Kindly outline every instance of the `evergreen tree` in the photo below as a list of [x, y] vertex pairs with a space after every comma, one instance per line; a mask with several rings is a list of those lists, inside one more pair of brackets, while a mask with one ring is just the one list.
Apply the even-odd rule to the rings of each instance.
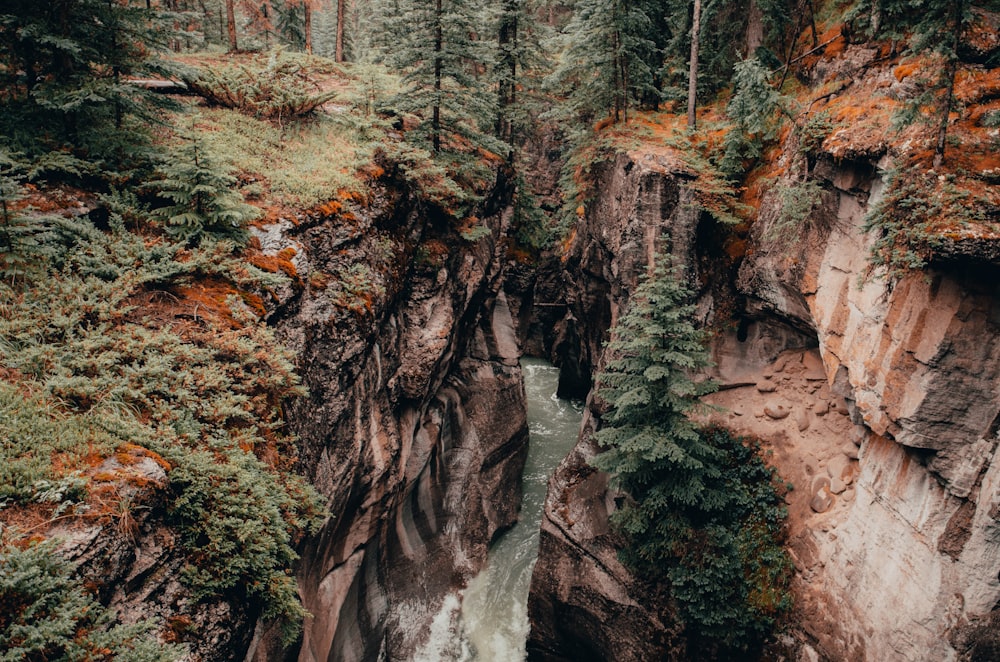
[[605, 113], [615, 122], [628, 119], [628, 110], [633, 101], [654, 90], [652, 61], [656, 58], [656, 46], [651, 37], [653, 23], [644, 3], [638, 0], [581, 0], [575, 7], [573, 16], [563, 32], [563, 58], [549, 80], [549, 85], [566, 92], [565, 111], [570, 115], [589, 122]]
[[723, 658], [758, 647], [780, 615], [791, 606], [787, 591], [789, 563], [779, 544], [784, 513], [773, 484], [773, 472], [764, 465], [753, 447], [721, 431], [699, 429], [689, 418], [699, 396], [715, 389], [710, 381], [694, 381], [693, 373], [709, 364], [704, 334], [694, 326], [691, 293], [680, 283], [679, 274], [660, 267], [640, 285], [615, 328], [607, 366], [597, 380], [597, 394], [612, 405], [594, 439], [607, 449], [592, 460], [595, 467], [610, 472], [632, 499], [612, 519], [627, 538], [622, 560], [648, 580], [666, 582], [684, 625], [692, 657]]
[[21, 151], [27, 159], [49, 159], [38, 169], [78, 172], [94, 163], [104, 170], [131, 163], [140, 154], [136, 151], [146, 144], [143, 122], [132, 121], [136, 116], [149, 121], [154, 97], [129, 81], [163, 71], [152, 56], [162, 27], [158, 22], [160, 14], [143, 6], [104, 0], [63, 0], [59, 2], [37, 2], [29, 0], [8, 0], [0, 10], [0, 86], [5, 92], [0, 98], [0, 141], [11, 151]]
[[[653, 275], [638, 286], [627, 311], [618, 321], [609, 347], [612, 358], [598, 378], [598, 392], [612, 407], [595, 439], [608, 450], [595, 459], [595, 465], [616, 475], [625, 489], [640, 502], [653, 493], [658, 505], [661, 501], [686, 509], [712, 510], [725, 500], [711, 491], [719, 476], [719, 453], [704, 441], [689, 417], [698, 396], [714, 390], [710, 382], [695, 382], [691, 373], [710, 364], [704, 345], [705, 337], [693, 324], [694, 308], [690, 293], [675, 274], [658, 265]], [[650, 525], [644, 509], [638, 508], [631, 514], [628, 529], [640, 529]]]
[[422, 118], [420, 126], [410, 136], [439, 154], [445, 146], [457, 150], [465, 142], [490, 148], [494, 151], [503, 151], [496, 142], [487, 139], [482, 127], [492, 125], [496, 116], [494, 98], [486, 92], [481, 72], [487, 65], [487, 54], [477, 35], [482, 10], [470, 0], [400, 0], [386, 4], [386, 37], [396, 42], [385, 45], [384, 51], [387, 62], [403, 71], [404, 91], [390, 101], [391, 106], [404, 113], [414, 114]]
[[201, 140], [192, 135], [184, 138], [179, 146], [159, 169], [160, 178], [151, 184], [160, 196], [173, 203], [155, 210], [154, 214], [165, 220], [167, 233], [195, 245], [205, 236], [214, 239], [227, 239], [242, 244], [248, 239], [247, 223], [258, 215], [259, 210], [245, 203], [235, 186], [237, 179], [228, 173], [228, 169], [217, 161]]
[[770, 73], [756, 57], [739, 63], [735, 67], [733, 78], [734, 92], [726, 107], [726, 113], [734, 126], [724, 137], [724, 153], [721, 165], [722, 170], [731, 176], [739, 175], [748, 171], [747, 164], [762, 155], [764, 142], [774, 137], [781, 96], [772, 86], [769, 79]]

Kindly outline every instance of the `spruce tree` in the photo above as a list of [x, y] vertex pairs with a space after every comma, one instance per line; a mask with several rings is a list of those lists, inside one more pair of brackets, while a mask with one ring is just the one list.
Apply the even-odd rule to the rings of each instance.
[[714, 389], [710, 382], [695, 382], [692, 373], [709, 365], [704, 333], [695, 327], [690, 293], [681, 283], [677, 273], [660, 266], [637, 288], [627, 311], [618, 321], [609, 348], [612, 358], [598, 378], [598, 394], [613, 407], [595, 439], [608, 450], [595, 459], [595, 465], [616, 475], [624, 488], [641, 503], [647, 495], [655, 495], [654, 511], [637, 508], [629, 515], [625, 528], [637, 533], [650, 525], [663, 504], [671, 508], [712, 510], [721, 500], [711, 491], [719, 476], [719, 453], [704, 441], [689, 416], [699, 396]]
[[0, 140], [10, 151], [20, 151], [29, 159], [49, 159], [39, 170], [79, 171], [95, 165], [105, 170], [132, 163], [137, 157], [137, 146], [145, 145], [143, 124], [150, 119], [154, 96], [130, 81], [163, 70], [153, 56], [158, 46], [159, 12], [141, 6], [105, 0], [63, 0], [59, 2], [38, 2], [30, 0], [9, 0], [0, 9], [0, 90]]
[[386, 63], [403, 71], [404, 91], [390, 100], [390, 105], [398, 111], [419, 116], [422, 121], [409, 138], [439, 154], [444, 148], [460, 151], [469, 143], [496, 151], [504, 150], [486, 135], [484, 128], [492, 125], [496, 116], [495, 97], [487, 93], [481, 72], [487, 65], [487, 51], [477, 37], [482, 10], [473, 0], [400, 0], [385, 4], [386, 36], [396, 43], [383, 44]]
[[694, 379], [694, 374], [709, 365], [704, 333], [695, 327], [691, 293], [682, 285], [680, 273], [660, 267], [639, 286], [615, 328], [607, 366], [597, 379], [597, 394], [611, 406], [594, 438], [605, 450], [591, 461], [597, 468], [610, 472], [631, 498], [612, 518], [626, 540], [621, 559], [647, 581], [664, 582], [683, 622], [691, 656], [721, 659], [756, 648], [790, 604], [787, 592], [789, 563], [779, 544], [784, 509], [772, 483], [774, 476], [751, 446], [720, 430], [700, 430], [690, 418], [698, 397], [715, 389], [711, 381]]
[[203, 141], [194, 135], [184, 136], [179, 147], [175, 148], [171, 156], [159, 169], [160, 178], [150, 184], [158, 194], [173, 203], [154, 210], [154, 215], [164, 220], [168, 234], [192, 244], [197, 244], [203, 237], [232, 240], [242, 245], [249, 237], [246, 225], [259, 214], [259, 210], [245, 202], [235, 186], [237, 180], [229, 172], [228, 168], [214, 157]]
[[549, 79], [549, 85], [566, 92], [565, 110], [570, 115], [587, 122], [606, 114], [615, 122], [628, 119], [628, 110], [633, 101], [654, 90], [652, 62], [656, 60], [656, 45], [652, 38], [654, 25], [644, 3], [638, 0], [580, 0], [563, 34], [564, 49], [561, 62]]

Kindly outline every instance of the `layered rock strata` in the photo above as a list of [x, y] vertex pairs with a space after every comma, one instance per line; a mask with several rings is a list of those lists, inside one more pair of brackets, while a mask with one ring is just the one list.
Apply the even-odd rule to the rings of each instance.
[[[761, 437], [783, 477], [795, 486], [789, 496], [790, 550], [796, 565], [797, 646], [805, 659], [915, 660], [971, 658], [993, 645], [985, 633], [1000, 596], [1000, 495], [996, 422], [1000, 409], [1000, 337], [996, 267], [985, 252], [979, 260], [943, 261], [892, 286], [868, 269], [868, 237], [862, 229], [863, 217], [882, 186], [872, 163], [835, 163], [821, 159], [812, 176], [824, 187], [823, 200], [790, 242], [769, 229], [781, 215], [775, 199], [766, 197], [736, 284], [748, 303], [738, 331], [716, 333], [713, 349], [723, 390], [712, 398], [725, 409], [716, 419], [736, 431]], [[551, 480], [530, 604], [533, 626], [529, 649], [535, 659], [679, 657], [675, 629], [649, 590], [617, 566], [605, 520], [615, 505], [602, 477], [585, 463], [594, 450], [587, 436], [587, 423], [580, 444]], [[599, 364], [601, 343], [653, 249], [666, 244], [676, 257], [694, 256], [697, 223], [677, 210], [684, 182], [656, 159], [619, 157], [602, 170], [598, 202], [581, 222], [568, 261], [571, 271], [564, 325], [573, 326], [581, 347], [564, 358], [583, 362], [582, 375]], [[618, 618], [631, 624], [629, 640], [615, 640]], [[712, 302], [703, 297], [702, 308], [711, 322]]]
[[[377, 190], [366, 206], [356, 205], [349, 215], [267, 228], [260, 235], [268, 253], [294, 247], [298, 274], [312, 274], [271, 315], [281, 337], [295, 353], [310, 396], [293, 405], [288, 416], [301, 440], [301, 467], [328, 501], [331, 516], [320, 533], [304, 545], [299, 573], [300, 594], [309, 613], [298, 657], [299, 661], [406, 659], [427, 634], [427, 628], [444, 594], [479, 570], [492, 537], [516, 521], [527, 435], [523, 389], [510, 310], [498, 286], [501, 276], [500, 239], [508, 221], [499, 206], [483, 214], [489, 233], [474, 242], [464, 241], [447, 223], [391, 187]], [[249, 657], [270, 660], [281, 654], [272, 634], [260, 623]], [[316, 275], [349, 274], [353, 268], [368, 280], [350, 293]]]

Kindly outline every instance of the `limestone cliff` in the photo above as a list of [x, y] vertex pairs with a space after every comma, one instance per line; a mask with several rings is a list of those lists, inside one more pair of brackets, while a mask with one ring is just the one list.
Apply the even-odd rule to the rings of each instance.
[[[724, 408], [715, 418], [734, 430], [763, 437], [782, 476], [796, 487], [788, 496], [790, 545], [796, 565], [796, 645], [804, 659], [920, 660], [967, 658], [984, 649], [986, 622], [1000, 599], [998, 503], [997, 417], [1000, 413], [997, 267], [989, 254], [962, 249], [963, 260], [944, 257], [892, 287], [867, 268], [871, 236], [862, 230], [862, 218], [880, 194], [882, 181], [872, 159], [845, 160], [822, 154], [810, 176], [822, 187], [822, 201], [792, 240], [770, 230], [782, 213], [777, 193], [766, 194], [731, 296], [744, 301], [731, 331], [719, 324], [717, 288], [703, 288], [701, 311], [719, 329], [712, 344], [723, 389], [711, 399]], [[653, 593], [618, 565], [606, 521], [615, 504], [604, 477], [588, 466], [592, 421], [585, 423], [580, 443], [551, 480], [530, 604], [533, 626], [529, 650], [536, 659], [682, 659], [682, 640]], [[579, 349], [563, 352], [564, 360], [581, 362], [586, 375], [599, 364], [602, 341], [655, 246], [666, 243], [675, 256], [705, 264], [697, 255], [709, 249], [697, 241], [699, 218], [683, 212], [684, 179], [651, 157], [620, 157], [602, 171], [597, 199], [577, 229], [568, 259], [570, 283], [563, 326], [574, 327]]]
[[[298, 273], [315, 275], [270, 315], [286, 344], [294, 351], [310, 396], [293, 404], [288, 416], [300, 438], [303, 471], [326, 498], [332, 515], [319, 534], [305, 544], [298, 577], [305, 608], [310, 612], [298, 660], [346, 660], [405, 659], [420, 642], [443, 594], [480, 569], [490, 539], [516, 520], [527, 437], [523, 389], [511, 317], [504, 295], [498, 291], [502, 268], [499, 247], [506, 228], [505, 210], [498, 204], [484, 210], [485, 237], [464, 241], [449, 223], [390, 183], [378, 186], [366, 204], [348, 205], [340, 216], [266, 228], [260, 233], [266, 251], [276, 252], [293, 246]], [[370, 265], [363, 293], [345, 307], [345, 291], [328, 286], [321, 274], [344, 274], [353, 265]], [[277, 645], [261, 625], [249, 658], [274, 660]]]

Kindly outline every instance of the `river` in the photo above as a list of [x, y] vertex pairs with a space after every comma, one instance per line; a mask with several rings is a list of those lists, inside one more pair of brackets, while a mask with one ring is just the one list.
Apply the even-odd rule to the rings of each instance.
[[414, 658], [414, 662], [472, 662], [522, 662], [525, 658], [525, 646], [529, 629], [527, 602], [532, 570], [537, 556], [540, 525], [548, 478], [576, 442], [582, 414], [582, 403], [557, 398], [558, 369], [543, 360], [526, 358], [521, 360], [528, 406], [529, 450], [523, 476], [523, 494], [522, 509], [518, 523], [499, 538], [491, 548], [486, 566], [461, 593], [449, 595], [433, 625], [428, 643]]

